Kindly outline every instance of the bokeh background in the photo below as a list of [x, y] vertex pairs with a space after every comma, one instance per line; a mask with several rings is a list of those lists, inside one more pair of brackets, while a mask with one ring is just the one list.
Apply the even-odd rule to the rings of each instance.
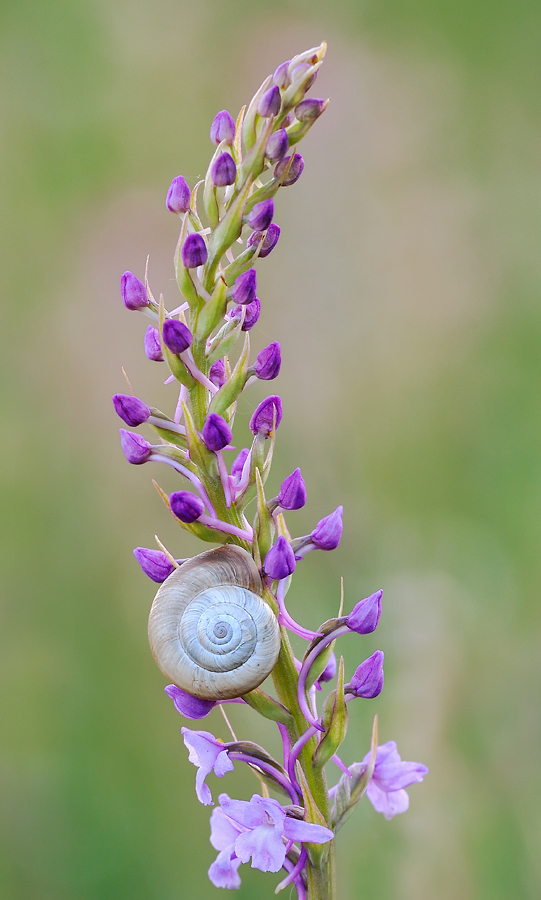
[[[210, 120], [221, 107], [235, 113], [280, 61], [327, 38], [329, 54], [313, 94], [333, 101], [304, 144], [305, 174], [276, 204], [283, 238], [272, 256], [258, 265], [263, 314], [255, 334], [256, 348], [278, 338], [285, 359], [278, 387], [286, 407], [275, 456], [273, 486], [300, 464], [309, 490], [309, 505], [289, 518], [298, 535], [343, 502], [346, 532], [338, 551], [310, 555], [299, 571], [289, 605], [293, 614], [313, 628], [337, 610], [340, 575], [345, 577], [347, 607], [380, 586], [385, 590], [384, 615], [376, 636], [343, 643], [349, 670], [378, 647], [386, 652], [386, 687], [379, 699], [357, 704], [343, 756], [358, 761], [367, 751], [372, 715], [379, 712], [381, 741], [395, 739], [403, 756], [431, 767], [426, 783], [412, 787], [410, 812], [388, 823], [365, 802], [339, 836], [340, 900], [534, 900], [540, 894], [539, 647], [541, 364], [540, 4], [533, 0], [321, 0], [256, 3], [243, 0], [4, 0], [0, 12], [2, 354], [4, 435], [0, 447], [2, 534], [0, 895], [5, 900], [177, 900], [220, 896], [207, 880], [209, 810], [197, 804], [180, 725], [146, 645], [146, 618], [154, 590], [132, 558], [133, 546], [152, 546], [155, 532], [182, 557], [198, 550], [170, 521], [149, 481], [154, 474], [171, 490], [167, 475], [127, 466], [121, 454], [110, 395], [124, 389], [120, 366], [127, 368], [137, 394], [164, 408], [174, 402], [141, 350], [146, 320], [121, 308], [118, 277], [127, 268], [142, 276], [148, 253], [153, 289], [174, 304], [172, 255], [179, 222], [163, 208], [170, 178], [182, 172], [193, 185], [208, 165]], [[235, 708], [232, 717], [239, 735], [277, 746], [272, 728]], [[240, 898], [268, 898], [278, 878], [244, 868]], [[237, 772], [211, 787], [247, 798], [257, 786], [250, 772]], [[240, 434], [263, 391], [255, 387], [239, 408]], [[203, 726], [226, 738], [218, 712]]]

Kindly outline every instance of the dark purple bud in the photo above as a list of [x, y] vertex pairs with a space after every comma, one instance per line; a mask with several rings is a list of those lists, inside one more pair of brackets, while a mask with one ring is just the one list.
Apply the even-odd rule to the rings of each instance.
[[191, 719], [201, 719], [208, 715], [213, 708], [217, 705], [216, 701], [199, 698], [193, 696], [172, 684], [165, 687], [164, 690], [169, 697], [173, 700], [175, 708], [181, 715]]
[[184, 523], [189, 524], [197, 520], [204, 513], [204, 505], [202, 500], [188, 491], [179, 491], [171, 494], [169, 498], [171, 510], [176, 517]]
[[378, 650], [370, 657], [363, 662], [356, 670], [351, 681], [345, 688], [346, 691], [353, 694], [357, 697], [368, 699], [372, 699], [378, 696], [383, 688], [384, 678], [383, 664], [384, 660], [384, 653]]
[[289, 85], [290, 81], [288, 70], [291, 61], [287, 60], [278, 67], [275, 72], [273, 78], [274, 84], [283, 89]]
[[213, 182], [216, 187], [224, 187], [235, 183], [236, 177], [236, 168], [235, 163], [231, 155], [227, 152], [222, 152], [214, 162], [211, 169], [211, 177]]
[[198, 233], [191, 233], [185, 240], [181, 253], [183, 265], [187, 269], [195, 268], [206, 263], [208, 255], [206, 244], [202, 236]]
[[166, 201], [166, 206], [169, 211], [178, 214], [187, 212], [190, 208], [191, 193], [188, 184], [182, 176], [176, 176], [173, 180], [168, 191]]
[[136, 465], [142, 464], [147, 461], [151, 453], [152, 448], [151, 444], [140, 435], [135, 433], [129, 432], [124, 429], [120, 429], [120, 437], [122, 449], [129, 463]]
[[284, 157], [287, 152], [289, 145], [288, 135], [284, 127], [271, 134], [267, 142], [266, 155], [270, 162], [276, 162]]
[[211, 125], [210, 136], [212, 142], [218, 145], [223, 141], [230, 145], [232, 144], [235, 136], [236, 129], [235, 122], [227, 110], [221, 110], [215, 117]]
[[231, 299], [237, 304], [243, 305], [252, 303], [256, 296], [257, 280], [255, 268], [252, 268], [238, 277], [235, 282], [231, 294]]
[[245, 309], [245, 315], [242, 327], [242, 331], [246, 332], [251, 330], [254, 327], [258, 320], [260, 315], [261, 305], [259, 299], [256, 297], [252, 302], [244, 306], [245, 307], [239, 306], [235, 307], [230, 311], [229, 316], [231, 318], [240, 317], [243, 308]]
[[318, 522], [317, 526], [310, 535], [312, 543], [319, 549], [324, 550], [332, 550], [339, 546], [343, 528], [342, 515], [343, 511], [343, 507], [339, 506], [335, 511]]
[[153, 361], [163, 361], [163, 356], [159, 338], [159, 333], [157, 329], [150, 325], [149, 325], [146, 332], [144, 340], [144, 348], [147, 358]]
[[278, 242], [280, 235], [280, 227], [274, 223], [271, 223], [265, 234], [260, 231], [254, 231], [248, 239], [247, 246], [258, 245], [263, 240], [259, 253], [259, 258], [264, 258], [270, 254]]
[[232, 432], [228, 424], [223, 417], [215, 413], [210, 413], [205, 422], [203, 428], [203, 439], [208, 449], [216, 452], [221, 450], [232, 441]]
[[302, 122], [314, 121], [321, 115], [325, 108], [327, 101], [322, 99], [310, 98], [301, 101], [295, 108], [295, 114], [297, 119]]
[[129, 395], [115, 394], [112, 399], [115, 410], [118, 416], [130, 427], [136, 427], [146, 422], [150, 415], [150, 410], [146, 404], [137, 398]]
[[222, 387], [226, 380], [225, 365], [223, 359], [218, 359], [211, 367], [209, 373], [209, 380], [218, 388]]
[[175, 319], [167, 319], [163, 325], [163, 340], [168, 349], [175, 354], [180, 354], [186, 351], [193, 341], [193, 335], [185, 324]]
[[347, 618], [346, 623], [347, 627], [360, 634], [369, 634], [376, 630], [381, 614], [381, 605], [383, 591], [379, 590], [373, 594], [357, 603], [352, 611]]
[[295, 555], [290, 545], [284, 536], [280, 536], [276, 542], [271, 548], [267, 554], [265, 559], [264, 568], [267, 575], [271, 578], [276, 580], [280, 580], [287, 577], [294, 572], [296, 565]]
[[274, 215], [274, 202], [272, 198], [255, 204], [247, 217], [248, 225], [255, 230], [262, 231], [266, 231], [271, 223]]
[[302, 508], [305, 504], [307, 499], [305, 482], [302, 477], [300, 468], [297, 468], [289, 477], [285, 479], [281, 486], [278, 498], [279, 504], [283, 509], [294, 510]]
[[170, 574], [174, 571], [174, 567], [167, 557], [162, 551], [138, 547], [133, 552], [144, 573], [156, 583], [163, 583]]
[[327, 682], [332, 680], [336, 676], [337, 668], [337, 659], [333, 651], [325, 669], [321, 675], [318, 680], [321, 682]]
[[121, 278], [121, 292], [124, 305], [131, 310], [138, 310], [149, 306], [149, 301], [145, 285], [130, 271], [126, 271]]
[[245, 462], [248, 457], [250, 452], [248, 448], [243, 448], [238, 455], [232, 465], [231, 470], [231, 475], [238, 480], [240, 480]]
[[281, 97], [279, 87], [275, 85], [266, 91], [263, 95], [258, 106], [258, 114], [263, 117], [268, 117], [277, 115], [281, 107]]
[[272, 380], [278, 376], [281, 365], [280, 343], [275, 341], [261, 351], [258, 355], [254, 364], [254, 370], [257, 377], [262, 380]]
[[290, 166], [289, 167], [290, 155], [284, 158], [275, 166], [274, 173], [274, 178], [281, 178], [288, 166], [289, 168], [286, 176], [281, 186], [289, 186], [295, 183], [300, 177], [304, 168], [304, 160], [300, 154], [294, 153]]
[[272, 431], [274, 426], [275, 430], [279, 427], [282, 417], [282, 407], [281, 398], [276, 395], [271, 395], [260, 403], [254, 412], [250, 420], [249, 427], [253, 434], [265, 434], [267, 437]]

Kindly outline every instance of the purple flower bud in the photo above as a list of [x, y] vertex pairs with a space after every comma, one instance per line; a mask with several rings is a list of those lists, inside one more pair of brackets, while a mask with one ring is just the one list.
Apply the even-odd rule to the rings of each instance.
[[288, 71], [291, 60], [287, 60], [278, 67], [275, 72], [273, 77], [273, 81], [275, 85], [282, 89], [286, 88], [290, 82], [289, 73]]
[[188, 184], [182, 176], [178, 176], [173, 179], [168, 191], [166, 201], [166, 206], [169, 211], [178, 214], [187, 212], [190, 208], [191, 193]]
[[[282, 183], [282, 186], [289, 186], [295, 183], [300, 177], [304, 168], [304, 160], [300, 154], [295, 153], [288, 171], [287, 175]], [[288, 156], [284, 158], [275, 166], [274, 173], [274, 178], [281, 178], [289, 164], [292, 156]]]
[[284, 157], [287, 152], [289, 145], [288, 135], [284, 127], [271, 134], [267, 142], [266, 155], [270, 162], [276, 162]]
[[223, 359], [218, 359], [211, 367], [209, 373], [209, 380], [218, 388], [222, 387], [226, 380], [225, 364]]
[[167, 557], [162, 551], [138, 547], [133, 552], [144, 573], [156, 583], [163, 583], [170, 574], [174, 571], [174, 567]]
[[180, 354], [186, 351], [193, 341], [193, 335], [185, 324], [175, 319], [167, 319], [163, 325], [163, 340], [168, 349], [175, 354]]
[[124, 305], [131, 310], [138, 310], [149, 306], [149, 301], [145, 285], [130, 271], [126, 271], [121, 278], [121, 292]]
[[[301, 63], [293, 69], [291, 76], [291, 82], [295, 81], [300, 82], [311, 67], [310, 63]], [[307, 92], [314, 83], [317, 77], [317, 72], [316, 70], [304, 84], [304, 91]]]
[[144, 339], [144, 348], [147, 358], [153, 361], [163, 361], [163, 356], [160, 343], [158, 330], [149, 324]]
[[336, 676], [337, 668], [337, 659], [333, 651], [325, 669], [317, 681], [323, 682], [327, 682], [332, 680]]
[[250, 452], [248, 448], [243, 448], [238, 455], [232, 465], [231, 470], [231, 475], [238, 480], [240, 480], [245, 462]]
[[[245, 312], [244, 321], [242, 327], [242, 331], [246, 332], [251, 330], [254, 327], [258, 320], [260, 315], [261, 305], [259, 299], [256, 297], [252, 302], [244, 306]], [[241, 317], [243, 306], [237, 306], [232, 309], [228, 315], [231, 318]]]
[[280, 580], [287, 577], [294, 572], [296, 565], [295, 555], [290, 545], [284, 536], [280, 536], [276, 542], [271, 548], [267, 554], [265, 559], [264, 568], [267, 575], [271, 578], [276, 580]]
[[[263, 242], [259, 251], [259, 257], [264, 258], [270, 254], [278, 242], [280, 235], [280, 228], [276, 223], [271, 223], [264, 236]], [[263, 232], [259, 231], [254, 231], [248, 239], [247, 246], [258, 245], [263, 237]]]
[[356, 604], [354, 608], [347, 618], [346, 623], [347, 627], [360, 634], [366, 634], [374, 632], [379, 622], [381, 611], [381, 604], [383, 591], [379, 590]]
[[298, 468], [289, 476], [283, 481], [278, 498], [279, 504], [283, 509], [294, 510], [302, 508], [305, 504], [307, 499], [305, 482], [302, 477], [300, 468]]
[[299, 121], [304, 122], [315, 121], [322, 113], [326, 105], [326, 101], [322, 99], [310, 98], [301, 101], [295, 108], [295, 115]]
[[383, 688], [384, 678], [383, 664], [384, 660], [384, 653], [378, 650], [370, 657], [363, 662], [356, 670], [351, 681], [345, 688], [346, 691], [353, 694], [357, 697], [368, 699], [372, 699], [378, 696]]
[[279, 426], [282, 418], [282, 407], [281, 398], [276, 395], [271, 395], [260, 403], [254, 412], [250, 420], [249, 426], [252, 433], [269, 435], [273, 428], [273, 419], [276, 430]]
[[212, 142], [218, 145], [223, 141], [230, 145], [232, 144], [235, 136], [236, 129], [235, 122], [227, 110], [221, 110], [215, 117], [211, 125], [210, 136]]
[[211, 177], [213, 182], [216, 187], [224, 187], [235, 183], [236, 177], [236, 168], [235, 163], [229, 152], [222, 152], [214, 162], [211, 169]]
[[203, 428], [203, 439], [208, 449], [216, 452], [221, 450], [231, 442], [232, 438], [232, 432], [228, 424], [223, 417], [215, 413], [210, 413], [205, 422]]
[[216, 701], [202, 699], [193, 696], [179, 688], [175, 685], [171, 684], [164, 688], [165, 693], [173, 700], [175, 708], [181, 715], [191, 719], [201, 719], [208, 715], [213, 708], [217, 705]]
[[280, 111], [281, 105], [281, 98], [279, 86], [274, 85], [263, 94], [258, 106], [258, 112], [260, 116], [265, 117], [275, 116]]
[[261, 351], [258, 355], [254, 364], [254, 370], [257, 377], [262, 380], [272, 380], [278, 376], [281, 365], [281, 355], [279, 342], [275, 341]]
[[231, 299], [237, 304], [243, 305], [252, 303], [256, 296], [257, 280], [255, 267], [237, 277], [231, 293]]
[[178, 491], [171, 494], [169, 498], [170, 506], [173, 513], [180, 521], [189, 524], [197, 520], [204, 513], [204, 505], [202, 500], [188, 491]]
[[182, 247], [182, 264], [185, 269], [197, 269], [198, 266], [204, 266], [207, 260], [207, 246], [201, 235], [196, 232], [193, 234], [189, 234]]
[[129, 463], [136, 465], [146, 462], [150, 455], [152, 448], [151, 444], [140, 435], [135, 433], [129, 432], [124, 429], [120, 429], [121, 447]]
[[130, 427], [136, 427], [146, 422], [150, 415], [150, 410], [146, 404], [137, 398], [129, 395], [115, 394], [112, 399], [115, 410], [118, 416]]
[[343, 528], [342, 517], [343, 507], [339, 506], [334, 512], [320, 520], [315, 528], [310, 535], [312, 543], [319, 549], [324, 550], [332, 550], [339, 546]]
[[266, 231], [271, 223], [274, 215], [274, 202], [272, 198], [255, 204], [247, 217], [248, 225], [255, 230], [262, 231]]

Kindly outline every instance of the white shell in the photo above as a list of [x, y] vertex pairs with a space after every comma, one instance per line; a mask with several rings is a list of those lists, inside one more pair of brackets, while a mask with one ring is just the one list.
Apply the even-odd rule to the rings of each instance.
[[149, 641], [154, 656], [160, 670], [179, 687], [197, 697], [212, 700], [232, 699], [255, 689], [271, 672], [276, 662], [280, 647], [280, 634], [277, 620], [271, 608], [261, 597], [262, 585], [257, 567], [249, 554], [235, 545], [226, 545], [203, 553], [184, 563], [169, 576], [157, 592], [149, 615]]

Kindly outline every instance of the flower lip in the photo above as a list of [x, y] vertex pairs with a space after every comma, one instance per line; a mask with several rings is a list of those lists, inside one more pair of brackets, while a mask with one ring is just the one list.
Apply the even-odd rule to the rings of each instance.
[[191, 194], [189, 186], [183, 176], [177, 176], [172, 181], [167, 194], [166, 201], [166, 206], [169, 211], [177, 214], [186, 213], [190, 208]]
[[125, 271], [121, 278], [121, 292], [124, 305], [131, 310], [139, 310], [149, 306], [149, 301], [145, 285], [130, 271]]
[[146, 422], [150, 415], [150, 410], [144, 402], [133, 396], [121, 394], [115, 394], [112, 399], [115, 410], [118, 416], [130, 427], [136, 427]]

